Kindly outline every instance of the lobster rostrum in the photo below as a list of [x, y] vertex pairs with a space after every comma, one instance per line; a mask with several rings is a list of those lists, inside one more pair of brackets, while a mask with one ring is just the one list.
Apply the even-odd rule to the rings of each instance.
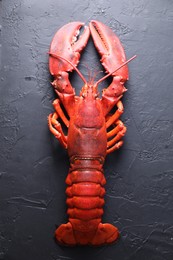
[[[128, 70], [127, 63], [136, 56], [127, 61], [125, 55], [123, 48], [118, 38], [109, 27], [100, 22], [94, 20], [89, 23], [89, 27], [85, 26], [84, 31], [79, 38], [80, 29], [84, 24], [80, 22], [72, 22], [65, 25], [57, 31], [51, 43], [49, 53], [50, 57], [49, 62], [50, 73], [55, 78], [52, 84], [58, 97], [53, 103], [55, 112], [49, 115], [48, 120], [50, 130], [68, 152], [70, 163], [70, 167], [68, 175], [66, 179], [67, 188], [66, 190], [67, 198], [66, 202], [68, 207], [67, 213], [69, 217], [68, 223], [60, 225], [55, 232], [55, 237], [58, 242], [64, 245], [72, 246], [77, 245], [101, 245], [111, 243], [117, 239], [119, 235], [118, 229], [111, 224], [100, 222], [103, 214], [104, 197], [105, 191], [104, 186], [106, 182], [103, 172], [103, 166], [106, 155], [120, 148], [123, 143], [122, 139], [127, 129], [119, 118], [123, 112], [123, 105], [120, 100], [126, 90], [124, 84], [128, 77]], [[101, 62], [107, 73], [106, 76], [94, 83], [86, 80], [76, 67], [79, 61], [80, 53], [85, 47], [88, 41], [90, 35], [91, 35], [95, 46], [101, 57]], [[70, 82], [68, 72], [76, 70], [84, 83], [79, 97], [75, 95], [75, 91]], [[109, 76], [113, 77], [112, 82], [109, 87], [103, 90], [101, 99], [99, 98], [98, 87], [99, 83]], [[59, 119], [64, 123], [68, 130], [65, 136], [61, 125]], [[110, 111], [115, 105], [118, 109], [111, 115]], [[63, 111], [65, 108], [66, 114]]]

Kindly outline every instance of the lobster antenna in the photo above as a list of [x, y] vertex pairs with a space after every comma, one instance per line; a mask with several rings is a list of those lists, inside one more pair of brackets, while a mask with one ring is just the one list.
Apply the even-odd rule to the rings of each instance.
[[83, 66], [87, 69], [87, 75], [89, 80], [87, 81], [90, 81], [91, 77], [91, 70], [89, 68], [88, 64], [84, 62], [82, 62]]
[[82, 79], [85, 84], [87, 84], [87, 82], [83, 75], [81, 73], [73, 63], [72, 65], [72, 62], [65, 58], [59, 55], [49, 52], [48, 53], [49, 55], [55, 58], [63, 60], [70, 64], [73, 68], [78, 74], [81, 79]]
[[129, 59], [125, 62], [123, 63], [117, 68], [113, 71], [109, 73], [103, 77], [95, 83], [97, 85], [107, 78], [120, 69], [128, 63], [137, 57], [137, 55], [135, 55]]

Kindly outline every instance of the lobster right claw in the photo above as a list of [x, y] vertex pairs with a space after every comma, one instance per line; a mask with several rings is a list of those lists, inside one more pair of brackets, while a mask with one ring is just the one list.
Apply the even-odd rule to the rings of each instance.
[[[95, 46], [101, 56], [101, 62], [104, 67], [106, 70], [106, 72], [110, 73], [114, 71], [126, 61], [126, 58], [124, 50], [121, 43], [119, 39], [111, 29], [102, 23], [98, 21], [92, 20], [89, 25], [91, 33], [94, 43]], [[117, 71], [111, 75], [113, 76], [117, 76], [121, 77], [121, 81], [124, 82], [128, 79], [128, 69], [127, 65], [125, 65]]]
[[85, 24], [81, 22], [72, 22], [65, 25], [58, 30], [53, 38], [53, 39], [50, 46], [49, 55], [50, 53], [49, 65], [50, 73], [54, 76], [58, 75], [62, 72], [66, 72], [74, 70], [73, 69], [73, 68], [69, 63], [62, 59], [58, 59], [57, 57], [58, 55], [65, 59], [69, 61], [75, 66], [78, 64], [80, 56], [80, 52], [83, 50], [87, 43], [90, 35], [90, 31], [88, 27], [86, 26], [85, 25], [84, 31], [80, 37], [78, 38], [80, 32], [80, 28]]
[[83, 33], [79, 37], [80, 29], [84, 24], [81, 22], [72, 22], [65, 25], [58, 30], [52, 40], [50, 47], [49, 54], [50, 54], [49, 61], [49, 67], [51, 75], [54, 76], [54, 80], [52, 83], [53, 86], [60, 99], [68, 112], [70, 114], [70, 109], [74, 102], [75, 92], [69, 80], [69, 76], [68, 72], [73, 70], [77, 65], [79, 63], [80, 53], [83, 50], [87, 43], [90, 35], [90, 29], [86, 26]]

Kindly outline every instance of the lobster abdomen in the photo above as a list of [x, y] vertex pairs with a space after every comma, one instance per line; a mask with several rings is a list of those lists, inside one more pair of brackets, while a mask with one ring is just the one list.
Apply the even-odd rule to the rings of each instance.
[[103, 213], [103, 209], [104, 201], [103, 197], [105, 193], [103, 186], [106, 182], [104, 175], [101, 171], [93, 170], [76, 170], [69, 173], [67, 177], [66, 182], [68, 186], [66, 190], [66, 193], [68, 197], [67, 200], [69, 220], [71, 223], [74, 229], [83, 232], [89, 231], [91, 226], [95, 230], [101, 221], [101, 217]]
[[89, 244], [93, 237], [96, 232], [98, 226], [101, 221], [101, 218], [103, 214], [103, 209], [104, 201], [103, 197], [105, 193], [103, 186], [106, 182], [105, 178], [102, 172], [100, 171], [88, 169], [88, 170], [82, 169], [84, 170], [75, 170], [70, 172], [67, 177], [66, 182], [68, 186], [66, 190], [66, 193], [68, 197], [66, 201], [68, 206], [67, 214], [69, 215], [69, 221], [72, 226], [75, 239], [77, 244]]
[[[106, 181], [102, 171], [97, 169], [75, 169], [76, 165], [72, 163], [72, 167], [66, 179], [66, 183], [68, 186], [66, 190], [68, 210], [67, 211], [69, 217], [69, 221], [67, 224], [63, 224], [55, 231], [56, 238], [61, 244], [76, 245], [76, 244], [85, 245], [100, 245], [105, 243], [110, 243], [114, 241], [118, 236], [118, 232], [117, 228], [110, 224], [101, 224], [101, 218], [103, 214], [104, 197], [105, 191], [103, 185], [105, 185]], [[84, 162], [87, 164], [87, 160]]]

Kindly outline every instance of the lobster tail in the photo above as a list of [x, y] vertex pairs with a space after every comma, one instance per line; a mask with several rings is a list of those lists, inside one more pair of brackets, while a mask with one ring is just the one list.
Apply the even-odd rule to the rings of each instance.
[[[69, 173], [66, 179], [66, 184], [68, 185], [66, 190], [67, 198], [66, 203], [67, 201], [68, 208], [67, 213], [69, 217], [69, 221], [67, 224], [63, 224], [56, 230], [55, 234], [57, 241], [63, 244], [70, 245], [72, 246], [77, 244], [84, 245], [99, 245], [112, 242], [118, 238], [118, 232], [117, 228], [110, 224], [101, 224], [101, 218], [103, 214], [103, 210], [105, 189], [104, 186], [106, 182], [105, 178], [101, 169], [86, 168], [80, 169], [81, 168], [75, 169], [77, 165], [73, 165], [72, 169], [70, 169]], [[87, 160], [83, 160], [81, 164], [88, 164]], [[79, 166], [79, 160], [78, 161], [78, 168]]]

